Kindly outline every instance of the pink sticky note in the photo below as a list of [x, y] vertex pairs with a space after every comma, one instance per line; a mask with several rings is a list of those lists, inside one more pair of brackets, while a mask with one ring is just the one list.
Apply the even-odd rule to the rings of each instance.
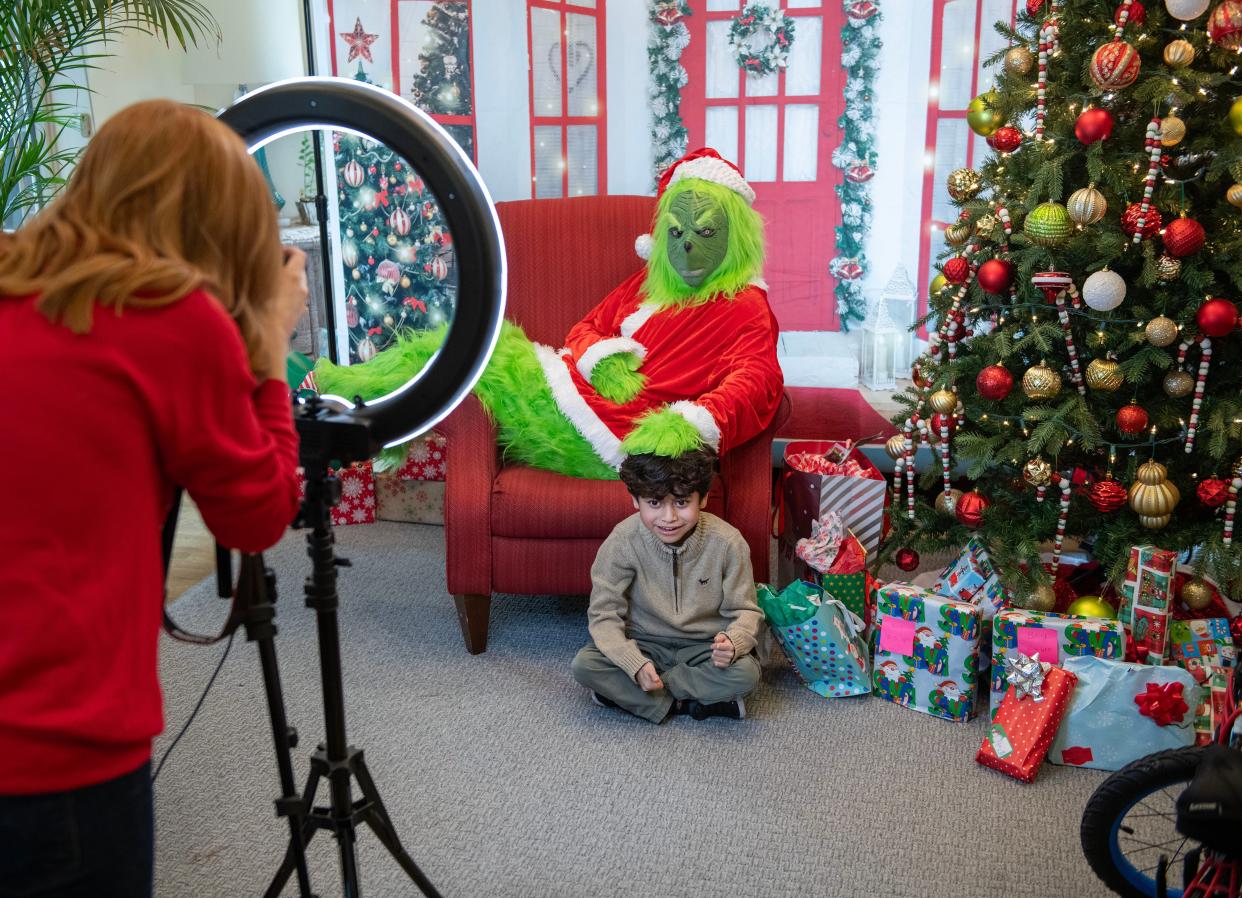
[[1028, 656], [1033, 656], [1038, 652], [1040, 661], [1055, 664], [1059, 664], [1059, 647], [1060, 635], [1056, 630], [1036, 627], [1024, 626], [1018, 628], [1017, 635], [1017, 651]]
[[904, 656], [913, 656], [916, 625], [914, 621], [892, 616], [885, 616], [881, 622], [879, 646], [881, 650]]

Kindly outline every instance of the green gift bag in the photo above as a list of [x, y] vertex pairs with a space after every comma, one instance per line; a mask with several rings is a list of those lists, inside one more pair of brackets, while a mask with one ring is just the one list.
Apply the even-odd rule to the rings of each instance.
[[826, 697], [846, 697], [871, 692], [867, 650], [863, 632], [863, 621], [838, 600], [824, 595], [816, 585], [796, 580], [778, 594], [765, 584], [757, 584], [757, 601], [789, 661], [805, 684], [819, 695]]
[[850, 611], [865, 622], [869, 622], [870, 614], [867, 599], [870, 584], [868, 575], [864, 570], [856, 573], [846, 574], [819, 574], [817, 578], [821, 587], [830, 597], [839, 601]]

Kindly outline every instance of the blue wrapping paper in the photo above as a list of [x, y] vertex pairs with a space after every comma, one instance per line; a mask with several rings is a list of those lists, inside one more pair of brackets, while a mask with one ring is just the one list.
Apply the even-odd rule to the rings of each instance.
[[[1137, 759], [1161, 750], [1193, 746], [1195, 742], [1195, 710], [1204, 692], [1190, 673], [1177, 667], [1144, 665], [1087, 656], [1065, 658], [1061, 665], [1079, 678], [1069, 706], [1046, 759], [1055, 764], [1117, 770]], [[1148, 684], [1181, 683], [1182, 697], [1188, 709], [1179, 720], [1163, 726], [1142, 713], [1134, 698], [1145, 693]]]

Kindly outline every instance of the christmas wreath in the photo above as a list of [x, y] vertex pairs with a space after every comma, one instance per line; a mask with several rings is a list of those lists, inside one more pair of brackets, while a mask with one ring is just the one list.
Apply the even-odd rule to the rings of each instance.
[[738, 66], [749, 74], [764, 75], [786, 66], [795, 31], [794, 20], [787, 16], [781, 9], [752, 4], [743, 8], [742, 12], [732, 21], [729, 32], [729, 43]]

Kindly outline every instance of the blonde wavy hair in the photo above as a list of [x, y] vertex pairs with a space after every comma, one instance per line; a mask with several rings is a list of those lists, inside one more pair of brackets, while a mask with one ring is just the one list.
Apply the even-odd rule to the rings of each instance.
[[0, 240], [0, 297], [38, 296], [35, 307], [50, 319], [79, 334], [90, 331], [96, 307], [111, 309], [119, 315], [125, 307], [156, 307], [173, 303], [200, 286], [216, 297], [237, 322], [254, 369], [269, 349], [268, 305], [275, 296], [283, 262], [275, 209], [262, 173], [237, 134], [207, 113], [172, 101], [152, 100], [131, 105], [110, 118], [92, 138], [63, 192], [27, 224]]

